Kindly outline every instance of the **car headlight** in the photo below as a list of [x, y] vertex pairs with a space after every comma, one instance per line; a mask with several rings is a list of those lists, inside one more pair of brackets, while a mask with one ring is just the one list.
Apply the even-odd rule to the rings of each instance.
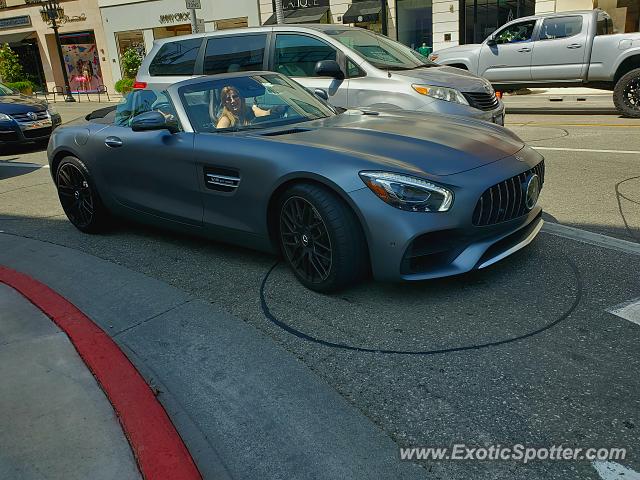
[[412, 84], [412, 88], [419, 94], [432, 97], [437, 99], [468, 105], [470, 105], [461, 92], [455, 89], [445, 87], [416, 84]]
[[47, 106], [47, 110], [50, 115], [54, 115], [58, 114], [58, 112], [54, 105], [48, 104]]
[[0, 113], [0, 121], [10, 121], [12, 120], [10, 116], [6, 114], [2, 113]]
[[443, 212], [449, 210], [453, 202], [453, 192], [444, 187], [419, 178], [387, 172], [371, 171], [364, 171], [359, 174], [364, 183], [383, 201], [401, 210], [420, 212]]

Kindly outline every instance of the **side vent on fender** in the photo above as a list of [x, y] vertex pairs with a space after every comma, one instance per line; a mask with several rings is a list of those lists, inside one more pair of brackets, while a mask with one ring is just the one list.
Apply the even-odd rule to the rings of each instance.
[[230, 169], [214, 167], [204, 167], [204, 179], [206, 187], [209, 189], [222, 192], [233, 192], [239, 187], [240, 181], [240, 176], [238, 171]]

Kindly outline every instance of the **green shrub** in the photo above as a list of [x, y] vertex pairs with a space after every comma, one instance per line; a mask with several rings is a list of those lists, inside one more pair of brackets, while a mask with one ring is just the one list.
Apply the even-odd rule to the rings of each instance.
[[122, 55], [120, 59], [124, 77], [127, 78], [135, 78], [142, 61], [143, 57], [142, 53], [138, 47], [128, 47]]
[[3, 83], [8, 87], [18, 91], [24, 94], [31, 95], [35, 86], [32, 82], [28, 80], [23, 81], [7, 82]]
[[130, 78], [122, 78], [116, 82], [114, 87], [116, 92], [123, 94], [125, 94], [133, 90], [134, 79]]
[[20, 82], [26, 79], [23, 69], [19, 61], [19, 57], [10, 47], [7, 43], [3, 44], [0, 44], [0, 77], [2, 77], [4, 83]]

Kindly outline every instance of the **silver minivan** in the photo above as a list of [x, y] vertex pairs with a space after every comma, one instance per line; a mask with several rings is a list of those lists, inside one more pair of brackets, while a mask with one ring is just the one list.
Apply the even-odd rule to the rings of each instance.
[[500, 124], [504, 124], [504, 105], [497, 97], [489, 82], [462, 69], [438, 65], [398, 42], [364, 29], [339, 25], [319, 24], [315, 25], [299, 25], [267, 26], [209, 32], [158, 40], [143, 61], [136, 79], [136, 88], [162, 89], [173, 83], [195, 76], [241, 71], [275, 71], [289, 76], [333, 105], [346, 108], [363, 107], [435, 112], [476, 118]]

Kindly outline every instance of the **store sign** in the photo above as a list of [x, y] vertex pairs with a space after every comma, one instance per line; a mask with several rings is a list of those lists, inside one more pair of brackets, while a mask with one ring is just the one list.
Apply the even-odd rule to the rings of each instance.
[[68, 23], [72, 23], [86, 21], [87, 17], [86, 18], [86, 14], [82, 13], [82, 14], [74, 16], [65, 15], [65, 16], [60, 19], [60, 23], [63, 24]]
[[329, 0], [282, 0], [283, 10], [295, 10], [307, 8], [318, 7], [329, 7]]
[[0, 29], [8, 29], [12, 28], [21, 27], [31, 26], [31, 21], [30, 16], [26, 15], [22, 16], [4, 18], [0, 19]]
[[190, 21], [190, 12], [179, 12], [176, 13], [160, 15], [159, 20], [161, 24], [173, 23], [178, 22], [186, 22]]

